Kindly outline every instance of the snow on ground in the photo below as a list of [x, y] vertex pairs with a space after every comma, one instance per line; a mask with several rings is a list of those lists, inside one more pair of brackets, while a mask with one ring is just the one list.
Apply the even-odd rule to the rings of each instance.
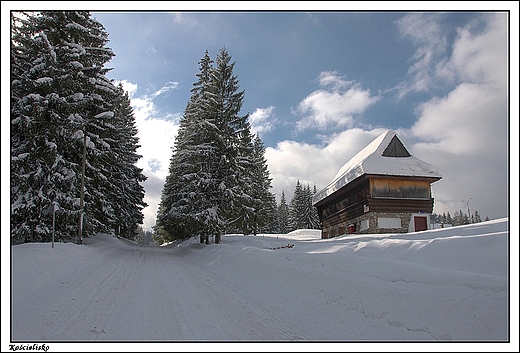
[[[11, 294], [10, 341], [17, 344], [44, 343], [53, 351], [150, 350], [193, 349], [193, 345], [202, 345], [202, 350], [217, 350], [223, 342], [224, 351], [240, 350], [265, 350], [277, 343], [276, 349], [344, 350], [343, 344], [361, 344], [346, 349], [365, 350], [370, 343], [372, 350], [394, 350], [393, 344], [401, 344], [397, 350], [509, 350], [511, 343], [517, 343], [517, 315], [510, 311], [518, 309], [518, 296], [510, 298], [509, 265], [509, 221], [505, 218], [477, 224], [405, 234], [348, 235], [331, 239], [321, 239], [311, 232], [282, 235], [225, 235], [221, 244], [201, 244], [195, 239], [163, 246], [145, 246], [103, 234], [85, 240], [82, 246], [70, 243], [29, 243], [11, 246]], [[449, 342], [456, 345], [435, 347], [434, 342]], [[2, 332], [2, 350], [7, 347]]]

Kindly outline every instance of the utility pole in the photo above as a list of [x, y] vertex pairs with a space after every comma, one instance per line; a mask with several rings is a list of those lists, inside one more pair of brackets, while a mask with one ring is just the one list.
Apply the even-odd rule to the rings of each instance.
[[461, 202], [465, 202], [467, 206], [468, 212], [468, 221], [472, 222], [471, 221], [471, 215], [469, 205], [469, 201], [473, 198], [471, 198], [467, 200], [461, 200]]
[[79, 221], [78, 240], [78, 244], [82, 245], [82, 229], [83, 225], [84, 205], [84, 181], [85, 177], [86, 157], [86, 137], [87, 139], [85, 128], [83, 132], [84, 137], [83, 142], [82, 167], [81, 185], [80, 194], [80, 217]]

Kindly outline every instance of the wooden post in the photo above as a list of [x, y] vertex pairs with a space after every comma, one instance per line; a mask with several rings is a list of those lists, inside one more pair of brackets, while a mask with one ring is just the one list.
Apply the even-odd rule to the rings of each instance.
[[84, 181], [85, 177], [86, 157], [86, 132], [84, 129], [83, 133], [84, 135], [83, 146], [82, 169], [81, 183], [80, 196], [80, 218], [79, 223], [78, 238], [78, 242], [81, 246], [82, 244], [82, 228], [83, 224], [84, 202]]

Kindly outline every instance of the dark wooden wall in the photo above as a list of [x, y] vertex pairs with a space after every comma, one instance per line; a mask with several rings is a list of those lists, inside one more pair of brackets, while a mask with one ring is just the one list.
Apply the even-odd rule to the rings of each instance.
[[433, 212], [433, 198], [431, 198], [431, 190], [430, 183], [436, 180], [424, 178], [417, 178], [393, 176], [368, 176], [364, 175], [350, 183], [315, 205], [324, 229], [341, 224], [349, 222], [353, 219], [366, 213], [368, 207], [368, 212], [404, 212], [417, 213], [422, 212], [429, 213]]

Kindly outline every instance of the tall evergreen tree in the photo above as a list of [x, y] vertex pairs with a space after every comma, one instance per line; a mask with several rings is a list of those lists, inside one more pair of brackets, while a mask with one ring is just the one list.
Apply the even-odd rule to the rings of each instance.
[[215, 236], [215, 242], [219, 242], [223, 231], [239, 231], [248, 232], [257, 228], [257, 224], [267, 220], [259, 211], [263, 210], [262, 200], [269, 199], [263, 190], [270, 185], [270, 180], [260, 180], [258, 175], [265, 176], [263, 151], [251, 134], [248, 115], [243, 116], [239, 115], [245, 92], [239, 90], [238, 78], [233, 73], [235, 63], [231, 61], [231, 57], [225, 49], [221, 49], [216, 58], [214, 67], [207, 51], [199, 63], [198, 79], [191, 91], [192, 94], [183, 115], [172, 153], [169, 170], [162, 193], [155, 230], [166, 240], [185, 239], [194, 236], [200, 236], [201, 241], [208, 241], [209, 237]]
[[[116, 145], [122, 142], [122, 133], [118, 124], [120, 117], [115, 112], [121, 94], [105, 76], [108, 71], [104, 66], [114, 55], [111, 49], [106, 47], [108, 36], [103, 26], [84, 11], [48, 11], [21, 17], [20, 27], [13, 31], [12, 48], [11, 152], [11, 210], [12, 236], [32, 240], [49, 240], [51, 218], [42, 212], [55, 200], [63, 210], [56, 222], [56, 238], [69, 238], [79, 230], [82, 211], [77, 201], [82, 194], [81, 181], [85, 183], [84, 196], [86, 216], [83, 222], [86, 236], [101, 231], [108, 231], [113, 224], [116, 201], [111, 199], [112, 181], [124, 176], [110, 173], [114, 157], [136, 159], [129, 156], [130, 150], [117, 156]], [[81, 169], [85, 151], [85, 174]], [[143, 180], [143, 175], [132, 175], [139, 181]]]
[[260, 137], [256, 135], [253, 141], [253, 168], [252, 172], [253, 176], [252, 189], [251, 191], [254, 204], [254, 208], [256, 212], [255, 217], [256, 226], [258, 230], [264, 232], [273, 229], [273, 223], [275, 219], [273, 215], [276, 210], [276, 196], [270, 191], [272, 187], [271, 182], [272, 181], [265, 156], [265, 146]]
[[197, 211], [201, 205], [196, 205], [199, 200], [200, 193], [198, 189], [209, 174], [209, 166], [214, 163], [216, 159], [215, 155], [216, 151], [211, 143], [203, 142], [202, 132], [215, 127], [214, 123], [204, 120], [210, 116], [204, 113], [202, 102], [207, 93], [213, 63], [207, 51], [199, 63], [198, 81], [194, 83], [191, 91], [192, 95], [186, 106], [184, 114], [179, 123], [179, 130], [173, 147], [168, 174], [165, 181], [158, 210], [155, 231], [160, 236], [166, 241], [187, 239], [194, 235], [199, 235], [203, 228], [198, 222]]
[[186, 107], [175, 143], [169, 169], [163, 190], [156, 223], [156, 231], [163, 236], [166, 240], [185, 239], [198, 235], [207, 241], [209, 236], [219, 232], [222, 225], [218, 212], [221, 191], [217, 171], [223, 158], [221, 152], [222, 148], [218, 144], [220, 129], [217, 123], [218, 115], [214, 106], [216, 91], [213, 83], [212, 62], [206, 50], [205, 56], [201, 59], [197, 81], [191, 91], [192, 95]]
[[237, 146], [236, 171], [238, 184], [237, 182], [233, 199], [235, 203], [228, 208], [228, 231], [246, 234], [257, 233], [258, 213], [262, 207], [258, 190], [257, 167], [253, 159], [254, 147], [249, 126], [245, 126], [239, 133], [239, 140]]
[[143, 217], [142, 209], [148, 205], [144, 201], [145, 190], [141, 183], [146, 180], [141, 168], [137, 168], [136, 164], [141, 157], [136, 151], [140, 147], [137, 135], [138, 131], [135, 122], [135, 118], [128, 94], [119, 83], [118, 88], [118, 98], [116, 102], [115, 113], [116, 119], [112, 135], [107, 137], [109, 155], [107, 161], [104, 165], [105, 175], [110, 177], [107, 192], [109, 204], [105, 208], [109, 207], [113, 211], [109, 225], [121, 236], [131, 238], [138, 224], [143, 224]]
[[453, 224], [453, 220], [452, 217], [448, 211], [446, 218], [446, 223], [449, 224]]
[[317, 188], [315, 184], [314, 184], [312, 193], [310, 194], [309, 199], [310, 204], [311, 208], [310, 225], [310, 229], [321, 229], [321, 225], [316, 207], [315, 208], [312, 201], [314, 196], [317, 192]]
[[205, 236], [205, 225], [204, 212], [213, 200], [205, 198], [216, 192], [211, 188], [213, 179], [213, 169], [218, 162], [217, 151], [212, 141], [218, 133], [216, 126], [210, 115], [205, 109], [207, 102], [209, 83], [211, 78], [212, 62], [207, 51], [199, 63], [198, 81], [194, 83], [191, 91], [192, 95], [187, 105], [183, 116], [180, 121], [178, 134], [175, 141], [170, 162], [169, 170], [163, 189], [156, 222], [155, 230], [167, 241], [188, 239], [193, 236]]
[[287, 234], [290, 230], [290, 222], [289, 207], [287, 203], [284, 191], [282, 191], [280, 201], [280, 203], [278, 207], [278, 232], [282, 234]]
[[306, 200], [303, 188], [299, 180], [297, 180], [293, 196], [289, 205], [290, 225], [290, 230], [303, 229], [305, 226], [304, 214], [305, 215]]
[[312, 201], [313, 196], [316, 191], [316, 186], [314, 186], [314, 191], [311, 193], [310, 185], [302, 186], [298, 179], [295, 189], [293, 197], [289, 205], [289, 230], [304, 229], [320, 229], [320, 223], [316, 208], [313, 206]]
[[235, 213], [244, 204], [242, 200], [247, 199], [248, 195], [244, 191], [237, 172], [238, 168], [240, 147], [244, 137], [249, 134], [248, 115], [243, 116], [239, 115], [243, 102], [245, 91], [239, 91], [239, 84], [238, 77], [233, 73], [235, 62], [231, 62], [231, 57], [225, 48], [221, 48], [215, 60], [216, 65], [210, 81], [209, 102], [208, 108], [213, 113], [219, 133], [215, 140], [220, 158], [216, 172], [219, 194], [215, 204], [218, 217], [218, 227], [215, 227], [213, 232], [217, 237], [218, 241], [223, 230], [222, 226], [227, 224], [235, 218]]
[[[12, 13], [11, 62], [11, 228], [12, 236], [29, 241], [38, 241], [50, 237], [52, 230], [51, 219], [42, 212], [55, 200], [63, 206], [72, 208], [73, 201], [64, 197], [74, 189], [74, 180], [75, 173], [70, 163], [62, 157], [56, 140], [61, 138], [57, 128], [57, 119], [56, 108], [59, 98], [53, 91], [53, 79], [56, 63], [56, 54], [46, 35], [38, 25], [36, 15], [29, 13]], [[56, 233], [58, 239], [64, 235], [59, 227]], [[57, 190], [52, 184], [60, 184]]]

